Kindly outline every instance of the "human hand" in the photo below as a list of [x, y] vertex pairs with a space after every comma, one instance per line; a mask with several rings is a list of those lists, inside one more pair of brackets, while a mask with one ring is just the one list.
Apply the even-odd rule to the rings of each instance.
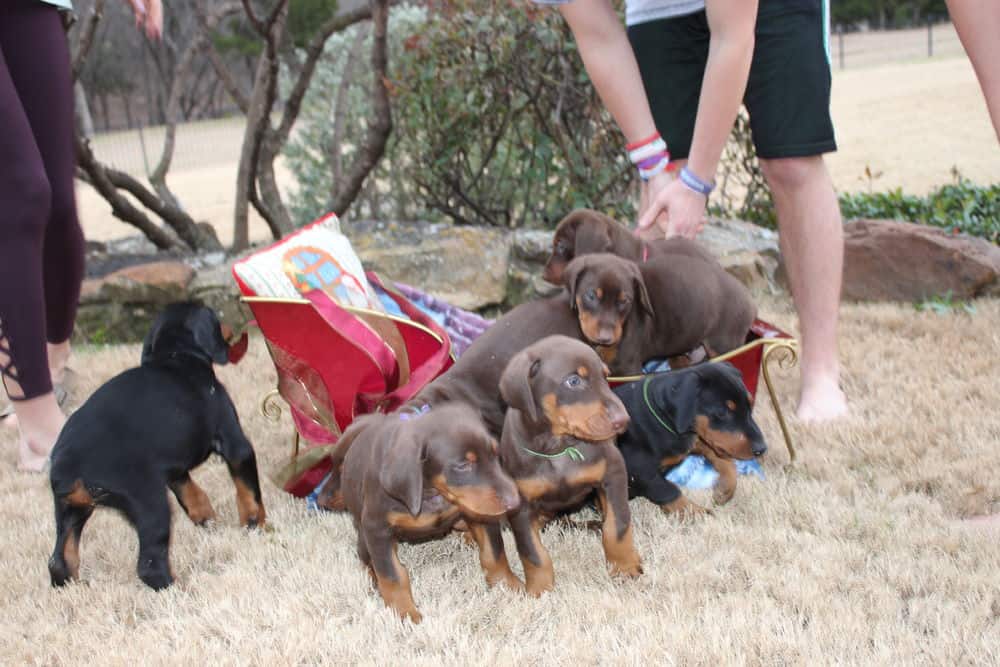
[[638, 225], [638, 234], [644, 238], [655, 237], [657, 229], [666, 237], [679, 236], [694, 239], [704, 227], [707, 202], [706, 196], [692, 190], [677, 178], [667, 184], [654, 196], [651, 191], [647, 208], [640, 217]]
[[126, 0], [133, 10], [135, 14], [136, 22], [136, 26], [144, 28], [147, 35], [150, 39], [158, 39], [162, 36], [163, 14], [161, 0]]
[[[673, 179], [669, 171], [663, 171], [647, 180], [641, 182], [640, 199], [638, 214], [641, 220], [652, 204]], [[648, 240], [659, 237], [659, 232], [654, 226], [644, 230], [640, 228], [636, 231], [639, 236]], [[661, 212], [657, 217], [657, 224], [666, 225], [666, 214]]]

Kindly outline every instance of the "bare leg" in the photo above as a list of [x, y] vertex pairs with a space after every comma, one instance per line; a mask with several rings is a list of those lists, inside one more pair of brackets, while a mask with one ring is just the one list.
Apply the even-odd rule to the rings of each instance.
[[838, 203], [822, 156], [761, 160], [761, 167], [773, 194], [780, 232], [780, 244], [793, 299], [799, 316], [802, 342], [800, 399], [797, 414], [803, 421], [825, 421], [847, 414], [847, 403], [839, 384], [837, 333], [843, 266], [843, 232]]
[[986, 101], [989, 113], [998, 141], [1000, 141], [1000, 38], [1000, 4], [993, 0], [946, 0], [949, 13], [962, 43], [975, 71]]

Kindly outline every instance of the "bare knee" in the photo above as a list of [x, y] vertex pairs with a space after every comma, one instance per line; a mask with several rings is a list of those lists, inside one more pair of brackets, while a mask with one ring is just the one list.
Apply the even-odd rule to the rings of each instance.
[[815, 156], [772, 159], [759, 159], [761, 170], [770, 188], [776, 193], [784, 193], [793, 192], [809, 185], [816, 179], [824, 177], [825, 169], [822, 156]]

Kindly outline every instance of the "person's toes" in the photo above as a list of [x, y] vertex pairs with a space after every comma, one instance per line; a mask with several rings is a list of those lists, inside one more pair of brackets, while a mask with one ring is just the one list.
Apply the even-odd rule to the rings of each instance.
[[847, 415], [848, 409], [846, 398], [842, 390], [835, 385], [807, 390], [803, 390], [796, 414], [801, 421], [811, 423], [818, 423], [830, 421]]

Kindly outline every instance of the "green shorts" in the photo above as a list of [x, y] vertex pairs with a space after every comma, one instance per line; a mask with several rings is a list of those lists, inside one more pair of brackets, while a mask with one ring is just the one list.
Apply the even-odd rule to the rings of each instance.
[[[749, 114], [754, 144], [759, 158], [776, 158], [812, 156], [837, 150], [830, 110], [831, 71], [828, 57], [825, 0], [760, 0], [753, 57], [744, 102]], [[672, 158], [685, 159], [689, 154], [708, 51], [710, 35], [705, 11], [633, 25], [627, 29], [657, 127], [667, 144]]]

